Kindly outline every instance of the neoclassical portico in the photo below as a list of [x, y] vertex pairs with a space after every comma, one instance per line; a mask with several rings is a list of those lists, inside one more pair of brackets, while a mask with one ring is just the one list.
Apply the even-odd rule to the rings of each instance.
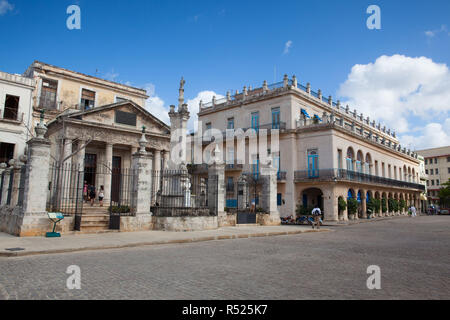
[[169, 127], [141, 107], [130, 101], [118, 103], [60, 117], [48, 124], [48, 135], [52, 143], [52, 155], [55, 161], [61, 161], [66, 166], [74, 166], [85, 172], [84, 177], [86, 182], [95, 186], [97, 190], [103, 185], [105, 192], [105, 202], [109, 201], [115, 189], [113, 185], [121, 182], [114, 180], [113, 172], [131, 169], [132, 154], [136, 153], [139, 147], [138, 142], [144, 126], [145, 135], [148, 142], [146, 150], [153, 155], [153, 170], [160, 170], [168, 163], [170, 142]]

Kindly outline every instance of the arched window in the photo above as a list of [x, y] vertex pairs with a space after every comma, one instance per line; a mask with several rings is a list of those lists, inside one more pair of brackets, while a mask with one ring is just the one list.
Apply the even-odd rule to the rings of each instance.
[[354, 162], [354, 152], [352, 148], [350, 146], [347, 150], [346, 162], [347, 164], [347, 170], [352, 171], [354, 171], [353, 160]]
[[356, 167], [356, 171], [360, 173], [364, 172], [363, 171], [362, 163], [363, 161], [363, 155], [361, 151], [359, 150], [357, 154]]
[[368, 174], [372, 174], [372, 169], [371, 171], [372, 163], [371, 157], [369, 153], [367, 153], [365, 159], [365, 173]]

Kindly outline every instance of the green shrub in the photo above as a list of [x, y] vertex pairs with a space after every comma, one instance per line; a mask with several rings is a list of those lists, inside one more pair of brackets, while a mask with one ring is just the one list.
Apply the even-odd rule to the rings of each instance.
[[347, 200], [348, 214], [356, 214], [359, 204], [359, 203], [356, 199], [352, 198], [351, 198]]
[[343, 198], [339, 198], [338, 201], [338, 210], [340, 215], [343, 211], [345, 211], [347, 207], [347, 203]]
[[385, 198], [384, 197], [381, 201], [381, 209], [383, 213], [386, 213], [387, 211], [387, 202]]

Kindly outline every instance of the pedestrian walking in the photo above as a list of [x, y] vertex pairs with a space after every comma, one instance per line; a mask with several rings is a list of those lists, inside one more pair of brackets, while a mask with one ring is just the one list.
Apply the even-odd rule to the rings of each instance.
[[100, 206], [103, 207], [104, 191], [104, 187], [102, 184], [100, 187], [99, 194], [98, 194]]
[[87, 202], [88, 200], [88, 186], [87, 181], [84, 181], [83, 194], [84, 201]]
[[95, 186], [93, 185], [91, 185], [88, 187], [89, 199], [92, 207], [94, 205], [95, 197], [96, 197], [96, 193]]
[[321, 209], [317, 206], [312, 210], [313, 220], [314, 218], [312, 225], [312, 229], [316, 228], [315, 227], [316, 225], [317, 229], [320, 229], [320, 217], [322, 213], [321, 214]]
[[412, 217], [416, 217], [416, 209], [414, 205], [412, 205], [410, 209], [411, 211], [411, 215]]

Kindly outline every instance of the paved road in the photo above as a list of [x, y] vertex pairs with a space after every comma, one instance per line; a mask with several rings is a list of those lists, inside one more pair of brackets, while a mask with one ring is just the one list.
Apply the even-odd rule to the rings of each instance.
[[[431, 217], [403, 218], [377, 222], [335, 227], [333, 232], [270, 237], [155, 246], [147, 247], [11, 258], [0, 258], [0, 298], [15, 299], [326, 299], [450, 299], [450, 216]], [[66, 268], [70, 265], [78, 265], [81, 269], [81, 290], [66, 289]], [[366, 270], [368, 265], [378, 265], [381, 269], [381, 290], [368, 290], [366, 286], [367, 275]]]

